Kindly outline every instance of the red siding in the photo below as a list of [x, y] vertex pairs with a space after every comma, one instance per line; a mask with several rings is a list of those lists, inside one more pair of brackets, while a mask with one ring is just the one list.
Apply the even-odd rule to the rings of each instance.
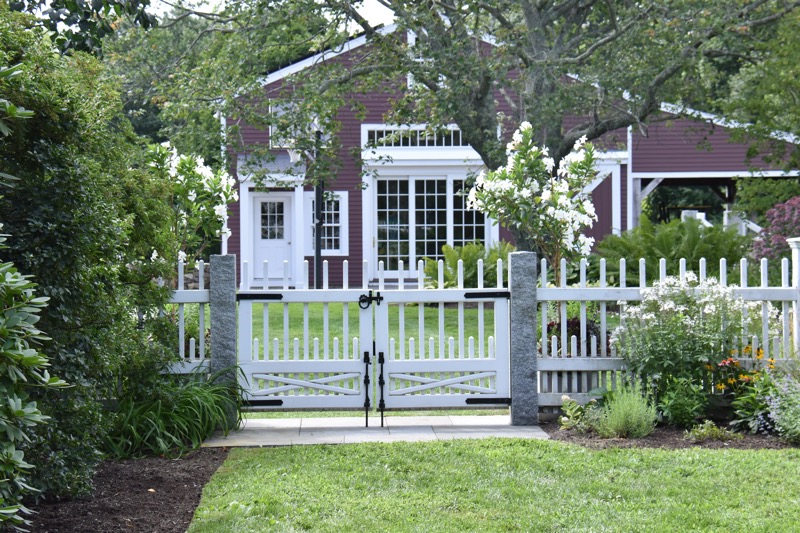
[[585, 232], [586, 236], [595, 238], [595, 244], [600, 242], [605, 236], [611, 233], [612, 229], [612, 176], [610, 173], [607, 178], [592, 192], [592, 201], [596, 208], [598, 219], [590, 229]]
[[759, 157], [748, 162], [746, 156], [748, 147], [746, 143], [731, 142], [731, 134], [726, 128], [706, 122], [689, 120], [675, 120], [667, 123], [651, 125], [648, 129], [646, 138], [637, 132], [633, 134], [632, 145], [633, 172], [724, 172], [739, 173], [746, 172], [752, 167], [763, 169], [772, 168]]

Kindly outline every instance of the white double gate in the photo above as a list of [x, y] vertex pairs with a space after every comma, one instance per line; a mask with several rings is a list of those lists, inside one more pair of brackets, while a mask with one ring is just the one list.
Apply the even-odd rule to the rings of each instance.
[[509, 292], [503, 289], [400, 289], [396, 290], [337, 289], [333, 290], [243, 290], [238, 292], [238, 358], [241, 384], [245, 392], [245, 400], [251, 408], [283, 410], [302, 409], [351, 409], [380, 410], [435, 408], [464, 408], [510, 404], [509, 337]]

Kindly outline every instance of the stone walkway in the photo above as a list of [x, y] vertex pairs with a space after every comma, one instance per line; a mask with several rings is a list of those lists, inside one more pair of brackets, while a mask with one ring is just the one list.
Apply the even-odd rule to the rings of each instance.
[[487, 438], [491, 437], [548, 439], [547, 435], [539, 426], [511, 426], [509, 415], [485, 416], [387, 416], [381, 428], [379, 417], [370, 417], [370, 426], [365, 428], [364, 417], [262, 419], [245, 419], [243, 428], [231, 433], [226, 438], [219, 435], [207, 440], [202, 446], [209, 447], [259, 447], [322, 444], [338, 444], [372, 442], [403, 442]]

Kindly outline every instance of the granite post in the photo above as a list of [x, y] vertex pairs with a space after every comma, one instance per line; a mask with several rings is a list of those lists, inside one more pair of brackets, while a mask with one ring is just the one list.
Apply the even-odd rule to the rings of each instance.
[[511, 422], [512, 426], [536, 425], [539, 421], [538, 389], [537, 380], [537, 303], [536, 296], [537, 274], [537, 255], [531, 252], [513, 252], [509, 257], [510, 319], [510, 363], [511, 385]]
[[[211, 317], [210, 331], [211, 335], [211, 346], [210, 373], [215, 376], [217, 381], [228, 383], [233, 387], [237, 382], [237, 320], [236, 297], [236, 255], [211, 255], [210, 299]], [[238, 418], [238, 413], [229, 413], [229, 421], [234, 423]]]

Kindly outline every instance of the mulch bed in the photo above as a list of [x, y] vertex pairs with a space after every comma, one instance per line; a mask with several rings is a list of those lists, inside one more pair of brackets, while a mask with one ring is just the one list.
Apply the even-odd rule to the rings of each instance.
[[[88, 499], [44, 504], [34, 507], [33, 531], [44, 533], [90, 532], [95, 533], [120, 532], [124, 531], [170, 533], [185, 532], [199, 503], [202, 488], [228, 455], [227, 449], [203, 448], [179, 459], [154, 458], [120, 461], [109, 461], [102, 464], [95, 477], [95, 493]], [[659, 426], [652, 435], [642, 439], [601, 439], [559, 429], [557, 422], [544, 422], [541, 427], [555, 440], [567, 442], [595, 449], [644, 447], [674, 449], [698, 446], [705, 448], [769, 449], [788, 447], [773, 436], [747, 435], [741, 440], [695, 444], [684, 439], [682, 430]]]
[[180, 459], [154, 458], [103, 462], [94, 478], [95, 492], [90, 498], [63, 502], [45, 503], [35, 506], [32, 531], [44, 533], [98, 533], [139, 532], [182, 533], [186, 531], [200, 500], [202, 489], [228, 455], [227, 449], [213, 448], [201, 448]]

